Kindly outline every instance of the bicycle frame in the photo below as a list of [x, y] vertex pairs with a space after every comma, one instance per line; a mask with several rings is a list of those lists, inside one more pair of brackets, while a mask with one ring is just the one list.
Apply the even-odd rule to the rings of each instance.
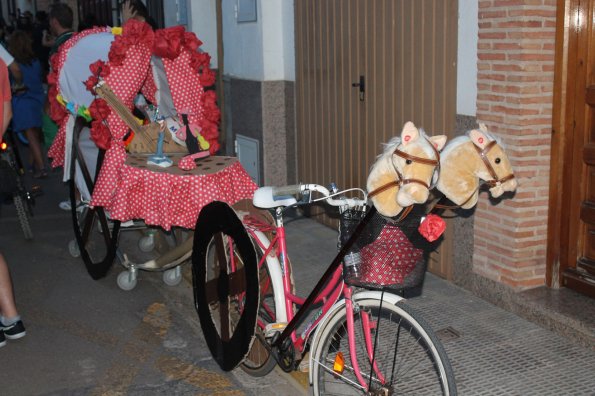
[[[291, 270], [287, 260], [287, 251], [285, 229], [283, 223], [282, 208], [276, 208], [275, 235], [272, 241], [268, 241], [263, 231], [272, 230], [270, 226], [257, 221], [244, 220], [248, 232], [256, 242], [263, 253], [258, 266], [267, 265], [275, 294], [274, 298], [276, 308], [275, 323], [288, 323], [279, 337], [273, 343], [273, 347], [279, 347], [287, 338], [291, 338], [293, 344], [302, 355], [307, 347], [306, 342], [313, 331], [337, 303], [340, 297], [344, 296], [344, 304], [340, 304], [347, 312], [348, 321], [347, 325], [352, 366], [362, 389], [367, 389], [368, 383], [360, 371], [355, 352], [355, 341], [353, 317], [352, 288], [343, 282], [341, 265], [343, 258], [358, 237], [363, 228], [376, 210], [371, 209], [366, 215], [349, 240], [342, 248], [321, 278], [308, 297], [304, 299], [297, 296], [291, 291]], [[385, 379], [374, 361], [374, 342], [371, 332], [377, 324], [370, 321], [368, 315], [363, 313], [363, 324], [366, 329], [365, 338], [368, 359], [373, 363], [373, 368], [379, 380], [385, 383]], [[314, 319], [306, 327], [300, 335], [296, 335], [296, 329], [312, 306], [323, 303]], [[299, 309], [294, 313], [293, 304], [300, 305]]]

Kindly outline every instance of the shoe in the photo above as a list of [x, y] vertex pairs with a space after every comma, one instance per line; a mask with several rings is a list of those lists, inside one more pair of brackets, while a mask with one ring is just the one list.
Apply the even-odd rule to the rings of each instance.
[[6, 338], [3, 331], [1, 329], [0, 332], [0, 347], [2, 347], [6, 345]]
[[[71, 204], [70, 200], [66, 200], [59, 203], [59, 208], [66, 211], [70, 211], [71, 209]], [[80, 201], [77, 201], [77, 206], [76, 204], [77, 210], [76, 208], [77, 212], [81, 212], [84, 208], [84, 203]]]
[[25, 336], [26, 334], [25, 328], [21, 320], [18, 320], [18, 321], [12, 324], [7, 326], [2, 324], [3, 335], [4, 334], [7, 339], [13, 340], [21, 338]]

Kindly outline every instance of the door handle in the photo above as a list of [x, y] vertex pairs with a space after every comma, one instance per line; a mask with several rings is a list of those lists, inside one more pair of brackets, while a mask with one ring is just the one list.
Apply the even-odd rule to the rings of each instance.
[[362, 75], [360, 75], [359, 79], [359, 83], [352, 83], [352, 87], [359, 87], [359, 99], [360, 101], [364, 101], [365, 97], [365, 77]]

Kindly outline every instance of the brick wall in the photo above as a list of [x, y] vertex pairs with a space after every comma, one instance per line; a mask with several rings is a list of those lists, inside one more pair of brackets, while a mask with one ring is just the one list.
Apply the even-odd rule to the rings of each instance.
[[479, 0], [479, 9], [477, 121], [485, 123], [493, 134], [500, 137], [511, 160], [519, 185], [514, 199], [505, 199], [495, 204], [488, 199], [487, 193], [482, 193], [475, 216], [475, 232], [473, 272], [505, 284], [519, 290], [544, 285], [545, 277], [549, 174], [554, 69], [556, 0]]

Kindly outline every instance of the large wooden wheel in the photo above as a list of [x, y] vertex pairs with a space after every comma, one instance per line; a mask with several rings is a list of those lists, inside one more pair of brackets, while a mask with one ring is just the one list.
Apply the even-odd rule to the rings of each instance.
[[234, 210], [225, 203], [216, 201], [207, 205], [201, 210], [195, 230], [192, 260], [193, 266], [193, 285], [196, 308], [207, 344], [214, 358], [222, 369], [226, 371], [232, 370], [241, 363], [250, 350], [254, 337], [259, 304], [259, 275], [256, 251], [248, 234]]

